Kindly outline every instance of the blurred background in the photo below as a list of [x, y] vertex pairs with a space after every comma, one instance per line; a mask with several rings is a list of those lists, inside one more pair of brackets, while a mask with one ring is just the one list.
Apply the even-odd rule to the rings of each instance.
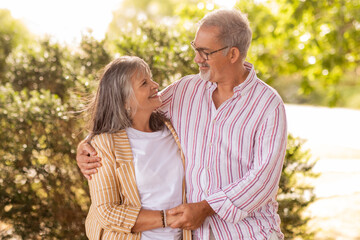
[[189, 43], [194, 37], [197, 22], [207, 13], [218, 8], [236, 8], [247, 14], [253, 31], [253, 38], [247, 60], [255, 65], [258, 77], [276, 89], [285, 101], [289, 126], [288, 146], [278, 196], [282, 228], [286, 239], [360, 239], [360, 129], [359, 125], [360, 119], [360, 1], [344, 0], [210, 0], [206, 1], [184, 0], [180, 2], [175, 0], [61, 0], [0, 0], [0, 239], [86, 239], [84, 223], [90, 202], [87, 182], [77, 167], [75, 158], [77, 145], [86, 135], [86, 119], [80, 113], [84, 108], [87, 99], [96, 88], [99, 71], [115, 57], [123, 55], [137, 55], [149, 63], [155, 79], [162, 88], [188, 74], [198, 73], [198, 68], [193, 61], [194, 55]]

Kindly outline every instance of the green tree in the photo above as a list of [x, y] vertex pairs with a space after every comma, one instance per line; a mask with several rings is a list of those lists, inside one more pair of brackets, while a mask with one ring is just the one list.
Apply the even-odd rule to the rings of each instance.
[[9, 69], [7, 72], [3, 81], [5, 81], [12, 84], [13, 88], [18, 91], [24, 89], [33, 90], [48, 89], [52, 93], [57, 95], [63, 99], [69, 96], [68, 88], [73, 87], [74, 83], [70, 77], [71, 72], [69, 72], [70, 54], [67, 48], [61, 46], [57, 43], [53, 43], [48, 39], [39, 40], [39, 44], [35, 44], [17, 49], [12, 55], [7, 58]]
[[[325, 0], [315, 0], [297, 1], [278, 0], [269, 1], [264, 4], [257, 4], [252, 1], [238, 1], [237, 7], [247, 13], [253, 29], [254, 40], [250, 49], [250, 60], [258, 67], [261, 78], [276, 87], [287, 102], [300, 103], [308, 103], [335, 106], [341, 104], [347, 104], [343, 100], [347, 93], [346, 87], [355, 87], [360, 88], [359, 78], [360, 74], [359, 64], [360, 60], [360, 14], [360, 1], [340, 0], [329, 1]], [[360, 107], [360, 101], [357, 106]]]
[[14, 19], [11, 15], [10, 11], [4, 9], [0, 9], [0, 67], [0, 78], [1, 80], [6, 69], [6, 59], [15, 48], [21, 43], [27, 42], [29, 39], [29, 33], [25, 26], [19, 21]]
[[113, 12], [113, 18], [108, 28], [107, 37], [110, 39], [114, 39], [122, 33], [123, 29], [129, 27], [136, 28], [142, 25], [144, 21], [150, 20], [156, 22], [165, 22], [175, 16], [179, 5], [193, 5], [199, 1], [192, 0], [187, 0], [179, 2], [175, 0], [124, 0], [120, 5], [119, 9]]
[[[84, 223], [89, 205], [88, 186], [76, 164], [75, 157], [77, 144], [85, 135], [80, 133], [84, 122], [72, 114], [80, 108], [81, 97], [92, 90], [92, 84], [87, 83], [94, 80], [96, 74], [109, 60], [109, 56], [103, 47], [102, 42], [98, 42], [87, 34], [76, 51], [70, 52], [71, 49], [45, 39], [38, 43], [14, 52], [8, 57], [6, 79], [2, 79], [6, 84], [0, 85], [0, 169], [0, 220], [13, 228], [14, 234], [24, 239], [85, 239]], [[5, 239], [11, 238], [12, 233], [0, 232], [0, 238]]]
[[[84, 230], [82, 225], [84, 221], [89, 201], [87, 197], [87, 187], [74, 161], [76, 145], [80, 139], [73, 130], [78, 128], [75, 119], [70, 118], [68, 114], [69, 106], [61, 101], [57, 95], [51, 94], [49, 90], [30, 91], [26, 89], [19, 91], [15, 91], [10, 84], [0, 87], [0, 140], [1, 144], [0, 153], [1, 158], [0, 165], [0, 209], [1, 221], [10, 224], [14, 229], [15, 233], [25, 239], [68, 239], [76, 237], [78, 239], [84, 238]], [[11, 236], [4, 235], [3, 240]]]
[[149, 65], [152, 71], [153, 77], [160, 85], [161, 87], [165, 87], [174, 81], [180, 79], [180, 77], [188, 74], [192, 74], [196, 72], [196, 67], [193, 61], [194, 54], [192, 50], [189, 46], [192, 36], [184, 29], [172, 30], [173, 27], [165, 25], [157, 25], [152, 22], [143, 22], [134, 32], [132, 28], [125, 31], [109, 44], [111, 49], [121, 55], [135, 55], [144, 59]]
[[278, 195], [279, 208], [278, 212], [281, 219], [281, 229], [285, 236], [285, 239], [314, 239], [314, 232], [309, 231], [307, 223], [310, 219], [304, 216], [304, 212], [307, 206], [308, 206], [315, 201], [316, 197], [313, 191], [313, 186], [307, 182], [313, 178], [319, 176], [313, 172], [312, 169], [316, 163], [316, 161], [312, 161], [310, 153], [308, 150], [304, 150], [302, 146], [304, 141], [289, 134], [288, 138], [286, 154], [282, 171], [282, 176], [280, 180]]

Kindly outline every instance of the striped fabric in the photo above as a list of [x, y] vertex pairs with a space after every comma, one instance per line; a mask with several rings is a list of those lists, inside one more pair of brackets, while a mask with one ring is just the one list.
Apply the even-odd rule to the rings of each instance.
[[287, 138], [287, 128], [284, 104], [279, 95], [273, 89], [257, 78], [254, 68], [249, 62], [244, 65], [250, 72], [246, 80], [234, 88], [234, 95], [216, 109], [212, 100], [212, 93], [217, 87], [216, 83], [201, 80], [198, 75], [187, 76], [171, 85], [162, 92], [163, 105], [161, 109], [171, 120], [180, 140], [185, 156], [185, 170], [188, 202], [198, 202], [206, 199], [216, 213], [205, 221], [201, 228], [193, 233], [200, 239], [209, 239], [209, 232], [210, 226], [216, 239], [268, 239], [273, 231], [277, 232], [279, 239], [283, 238], [280, 228], [280, 219], [277, 213], [278, 205], [276, 199], [286, 146]]
[[[131, 230], [135, 223], [141, 207], [141, 203], [136, 184], [134, 167], [133, 162], [133, 156], [128, 138], [125, 129], [113, 134], [101, 134], [94, 137], [91, 143], [97, 152], [102, 161], [103, 166], [98, 169], [98, 173], [94, 174], [92, 179], [89, 183], [91, 199], [92, 203], [85, 224], [87, 237], [92, 240], [106, 239], [107, 240], [129, 239], [138, 240], [141, 238], [141, 233], [132, 234]], [[178, 147], [180, 144], [177, 135], [170, 123], [167, 122], [166, 125], [173, 135]], [[191, 231], [183, 231], [183, 240], [191, 239]], [[185, 189], [185, 179], [183, 179], [183, 197], [184, 203], [186, 202]], [[181, 152], [181, 156], [184, 164], [184, 156]]]

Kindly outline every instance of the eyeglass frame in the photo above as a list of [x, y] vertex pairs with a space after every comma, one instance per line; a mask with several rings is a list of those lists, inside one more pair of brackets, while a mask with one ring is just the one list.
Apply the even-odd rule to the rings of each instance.
[[[226, 46], [217, 50], [212, 51], [209, 53], [204, 52], [204, 50], [200, 48], [197, 48], [194, 43], [194, 41], [191, 41], [190, 44], [193, 49], [193, 50], [198, 52], [202, 58], [203, 58], [207, 61], [209, 60], [209, 56], [215, 53], [223, 50], [229, 47], [230, 46]], [[201, 55], [204, 54], [205, 54], [206, 58]]]

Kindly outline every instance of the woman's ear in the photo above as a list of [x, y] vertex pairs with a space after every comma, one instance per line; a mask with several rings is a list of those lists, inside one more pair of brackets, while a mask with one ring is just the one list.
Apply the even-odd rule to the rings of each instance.
[[229, 55], [231, 63], [233, 63], [237, 62], [240, 58], [241, 54], [238, 48], [236, 47], [231, 47], [229, 51]]

